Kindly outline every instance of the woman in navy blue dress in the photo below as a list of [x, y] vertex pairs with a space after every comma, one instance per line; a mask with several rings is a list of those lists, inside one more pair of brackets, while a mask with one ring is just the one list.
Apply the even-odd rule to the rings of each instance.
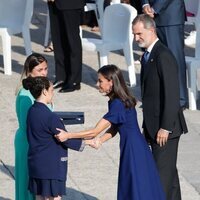
[[135, 108], [136, 102], [135, 98], [130, 95], [121, 72], [115, 65], [108, 65], [99, 69], [98, 74], [98, 83], [99, 91], [109, 97], [108, 107], [108, 111], [93, 129], [76, 133], [67, 133], [59, 128], [60, 134], [56, 135], [56, 138], [61, 141], [68, 139], [74, 138], [95, 137], [104, 130], [107, 129], [103, 136], [96, 140], [96, 144], [95, 147], [113, 137], [118, 131], [120, 135], [120, 161], [118, 183], [118, 189], [117, 200], [163, 200], [165, 199], [163, 190], [161, 186], [160, 180], [152, 155], [143, 135], [141, 133], [138, 125], [136, 112]]
[[65, 129], [65, 128], [61, 120], [56, 114], [51, 111], [47, 105], [52, 102], [53, 92], [53, 84], [45, 77], [29, 77], [23, 80], [23, 87], [31, 92], [34, 98], [36, 99], [34, 103], [30, 108], [28, 112], [27, 121], [27, 136], [29, 145], [28, 156], [29, 184], [29, 188], [30, 192], [36, 195], [36, 199], [45, 200], [60, 200], [62, 195], [65, 195], [66, 187], [65, 182], [66, 182], [68, 154], [68, 148], [78, 151], [83, 151], [84, 145], [88, 143], [80, 139], [73, 139], [62, 143], [57, 141], [54, 136], [59, 132], [55, 129], [58, 127]]

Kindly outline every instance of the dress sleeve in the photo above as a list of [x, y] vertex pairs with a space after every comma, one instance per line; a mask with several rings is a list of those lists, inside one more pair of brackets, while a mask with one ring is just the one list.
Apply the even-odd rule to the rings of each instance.
[[115, 124], [121, 124], [125, 122], [126, 121], [125, 112], [125, 107], [124, 105], [120, 100], [116, 99], [110, 102], [109, 103], [109, 111], [102, 117], [105, 119], [109, 121], [110, 123]]

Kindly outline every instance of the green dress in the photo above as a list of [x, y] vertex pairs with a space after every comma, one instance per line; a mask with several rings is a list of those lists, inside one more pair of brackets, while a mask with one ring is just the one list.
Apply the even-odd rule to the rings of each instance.
[[15, 138], [14, 145], [15, 143], [15, 200], [33, 200], [34, 196], [28, 191], [28, 180], [29, 182], [28, 173], [28, 165], [27, 158], [28, 148], [28, 144], [26, 130], [26, 123], [27, 113], [29, 109], [32, 105], [34, 101], [34, 99], [29, 90], [25, 90], [23, 87], [19, 92], [16, 99], [16, 112], [18, 120], [19, 126], [19, 127], [16, 133]]

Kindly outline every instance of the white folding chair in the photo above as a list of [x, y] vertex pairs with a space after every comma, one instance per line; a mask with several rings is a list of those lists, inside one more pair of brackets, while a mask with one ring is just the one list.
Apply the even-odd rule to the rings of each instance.
[[99, 64], [101, 68], [104, 65], [108, 64], [108, 59], [107, 57], [110, 51], [118, 50], [122, 49], [124, 53], [128, 67], [130, 85], [133, 86], [136, 84], [136, 80], [134, 62], [132, 46], [133, 39], [132, 28], [132, 20], [136, 17], [137, 13], [136, 9], [129, 5], [125, 4], [112, 4], [105, 9], [103, 20], [102, 39], [87, 38], [83, 38], [82, 41], [83, 50], [92, 51], [97, 51], [99, 56]]
[[30, 30], [29, 29], [33, 12], [33, 0], [0, 0], [0, 35], [2, 39], [3, 52], [4, 68], [4, 73], [8, 75], [12, 75], [11, 56], [11, 35], [22, 33], [23, 38], [25, 47], [26, 55], [30, 55], [32, 53], [31, 48]]
[[[196, 102], [197, 98], [197, 69], [200, 69], [200, 4], [198, 1], [198, 7], [196, 15], [193, 17], [188, 17], [188, 22], [186, 23], [193, 23], [195, 26], [197, 34], [196, 35], [196, 42], [195, 53], [195, 57], [192, 57], [186, 56], [187, 71], [188, 81], [188, 86], [189, 104], [189, 109], [194, 110], [198, 109], [197, 108]], [[187, 4], [185, 5], [187, 6]], [[187, 11], [187, 7], [186, 8]]]
[[[103, 31], [103, 24], [104, 8], [104, 0], [96, 0], [96, 4], [95, 13], [97, 20], [101, 35], [102, 33], [103, 35], [102, 29]], [[111, 4], [116, 4], [120, 3], [120, 0], [111, 0], [110, 4], [113, 5]]]

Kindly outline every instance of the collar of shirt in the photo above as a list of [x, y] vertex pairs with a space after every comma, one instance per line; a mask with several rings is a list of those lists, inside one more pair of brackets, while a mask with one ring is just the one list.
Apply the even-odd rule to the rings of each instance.
[[158, 38], [145, 50], [148, 51], [150, 54], [155, 44], [159, 39]]

